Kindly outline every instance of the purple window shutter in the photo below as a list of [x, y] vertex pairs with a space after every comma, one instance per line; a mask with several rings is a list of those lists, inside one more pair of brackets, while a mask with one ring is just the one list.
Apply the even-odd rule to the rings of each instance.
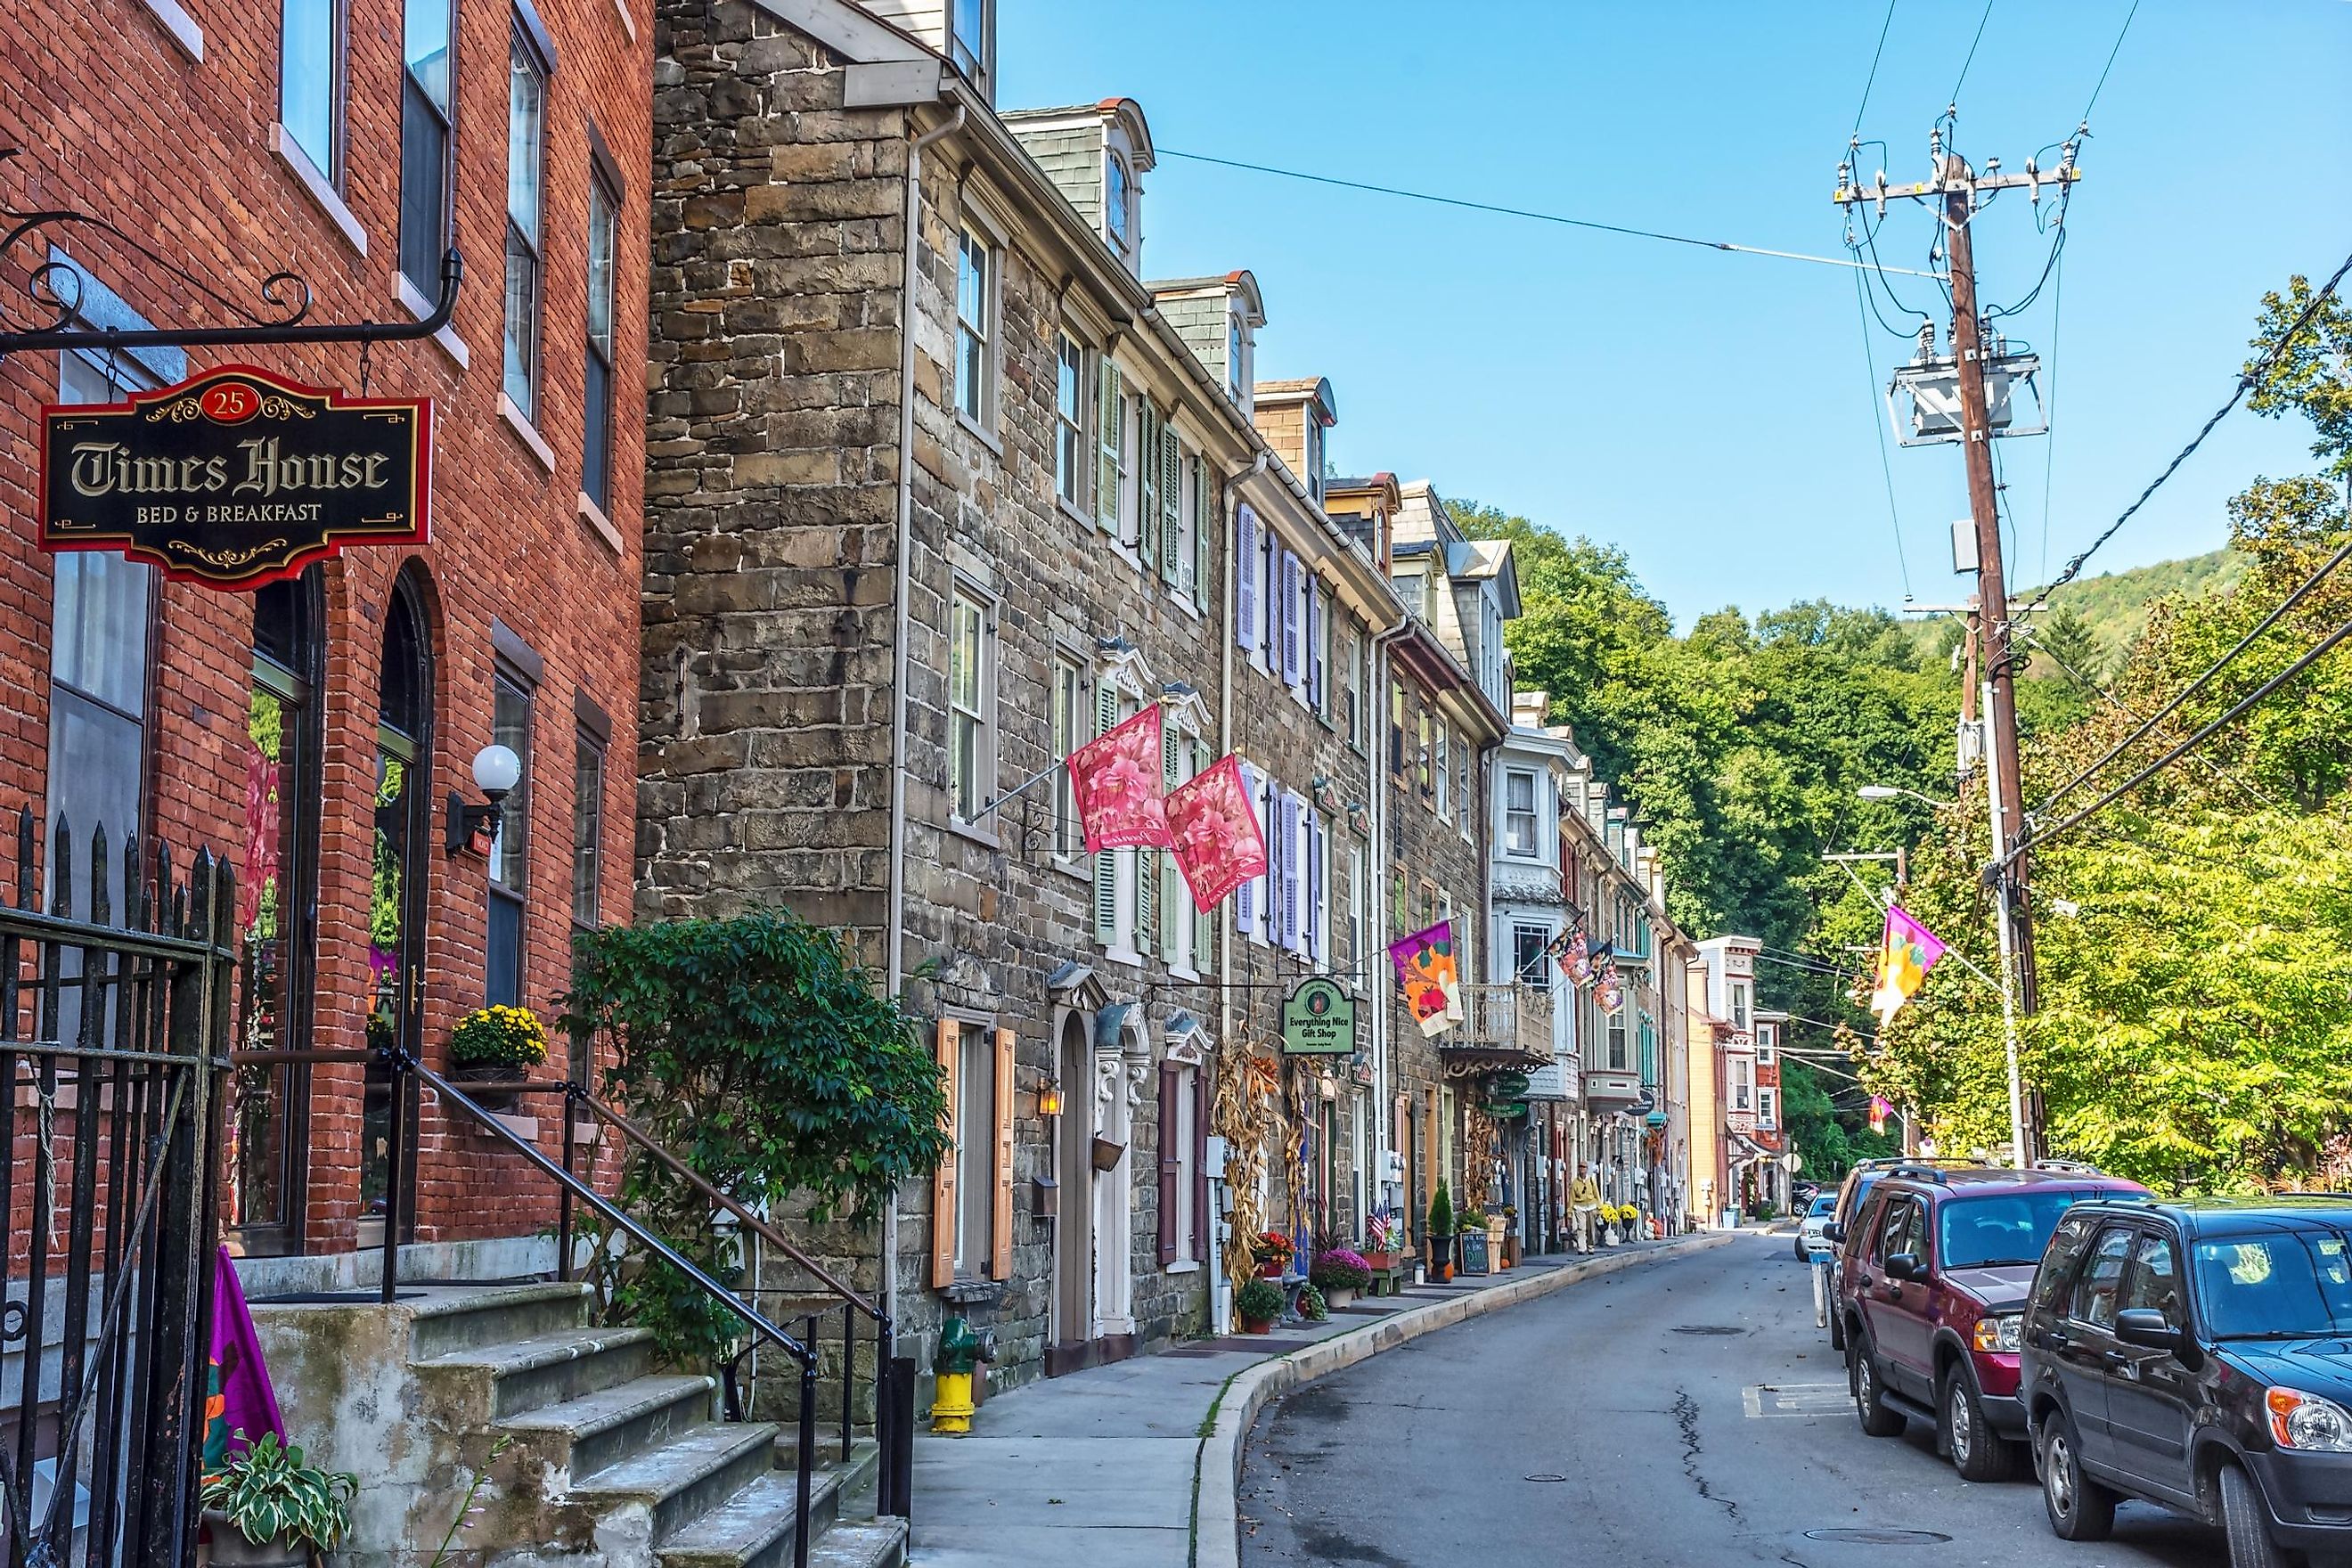
[[[1238, 932], [1244, 938], [1254, 935], [1259, 883], [1255, 878], [1241, 881], [1235, 895], [1235, 916]], [[1244, 791], [1254, 808], [1257, 796], [1256, 774], [1253, 768], [1244, 763], [1242, 770]]]
[[1157, 1259], [1161, 1267], [1174, 1263], [1178, 1256], [1178, 1238], [1175, 1233], [1178, 1183], [1180, 1179], [1180, 1152], [1177, 1145], [1178, 1096], [1182, 1088], [1181, 1068], [1163, 1065], [1159, 1075], [1157, 1178], [1159, 1208]]
[[1282, 850], [1279, 945], [1292, 952], [1299, 951], [1301, 931], [1302, 870], [1300, 849], [1301, 802], [1297, 796], [1285, 793], [1280, 802], [1280, 832]]
[[1310, 580], [1305, 597], [1306, 621], [1305, 643], [1307, 675], [1307, 695], [1311, 706], [1319, 713], [1324, 707], [1324, 683], [1326, 676], [1321, 634], [1328, 611]]
[[1280, 628], [1282, 677], [1286, 685], [1297, 685], [1301, 678], [1299, 564], [1297, 555], [1286, 551], [1281, 558], [1278, 589], [1281, 595]]
[[1306, 954], [1312, 963], [1324, 963], [1328, 952], [1328, 935], [1324, 915], [1324, 849], [1326, 835], [1318, 811], [1310, 806], [1307, 815], [1307, 843], [1305, 910], [1307, 931]]
[[1267, 846], [1268, 869], [1260, 879], [1261, 888], [1259, 941], [1272, 945], [1278, 938], [1280, 875], [1283, 854], [1276, 791], [1268, 776], [1259, 773], [1256, 779], [1255, 796], [1262, 833]]
[[1258, 603], [1257, 563], [1261, 558], [1258, 542], [1258, 521], [1253, 510], [1244, 503], [1237, 509], [1238, 546], [1235, 556], [1234, 573], [1237, 589], [1235, 633], [1237, 645], [1247, 651], [1255, 648], [1258, 630]]
[[1193, 1194], [1189, 1258], [1200, 1260], [1207, 1259], [1210, 1193], [1206, 1154], [1212, 1108], [1208, 1070], [1202, 1068], [1193, 1071], [1192, 1088], [1194, 1098], [1192, 1175]]

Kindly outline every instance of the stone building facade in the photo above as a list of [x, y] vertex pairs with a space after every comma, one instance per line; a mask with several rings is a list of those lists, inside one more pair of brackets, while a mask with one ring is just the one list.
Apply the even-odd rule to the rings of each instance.
[[[1253, 426], [1247, 363], [1264, 312], [1249, 276], [1150, 286], [1142, 258], [1150, 128], [1131, 100], [1002, 113], [991, 102], [994, 42], [941, 5], [666, 0], [659, 12], [639, 887], [641, 915], [724, 913], [773, 901], [848, 934], [886, 985], [933, 1022], [957, 1147], [934, 1181], [902, 1189], [881, 1237], [823, 1237], [833, 1257], [891, 1296], [909, 1352], [951, 1311], [995, 1330], [999, 1385], [1119, 1356], [1208, 1322], [1213, 1231], [1204, 1163], [1215, 1064], [1238, 1030], [1223, 983], [1238, 960], [1229, 919], [1200, 912], [1161, 851], [1085, 851], [1060, 759], [1105, 730], [1157, 708], [1169, 784], [1234, 750], [1244, 709], [1263, 708], [1233, 635], [1234, 541], [1243, 518], [1277, 517], [1299, 553], [1343, 552], [1299, 479]], [[1346, 817], [1342, 738], [1286, 751], [1259, 742], [1297, 792], [1322, 781]], [[1369, 625], [1385, 586], [1352, 556], [1324, 572]]]
[[[199, 847], [230, 861], [247, 893], [235, 933], [243, 969], [234, 1023], [239, 1049], [355, 1052], [395, 1041], [442, 1068], [455, 1023], [488, 1001], [548, 1009], [567, 984], [574, 930], [627, 916], [635, 700], [642, 426], [619, 375], [644, 340], [648, 0], [522, 0], [492, 7], [382, 0], [316, 8], [317, 29], [257, 26], [249, 8], [123, 0], [91, 5], [28, 0], [0, 11], [0, 100], [12, 107], [0, 207], [89, 214], [40, 226], [0, 260], [0, 316], [16, 329], [48, 319], [27, 278], [42, 264], [75, 329], [222, 327], [229, 309], [275, 318], [289, 295], [260, 289], [281, 268], [307, 281], [310, 324], [421, 320], [430, 313], [446, 246], [466, 264], [452, 321], [433, 339], [394, 342], [15, 353], [0, 368], [0, 810], [72, 824], [77, 913], [89, 914], [89, 835], [167, 845], [181, 877]], [[236, 363], [316, 387], [435, 402], [429, 542], [350, 551], [255, 593], [211, 591], [112, 552], [45, 553], [35, 537], [41, 406], [112, 401]], [[387, 1077], [349, 1059], [245, 1067], [235, 1075], [225, 1219], [254, 1293], [373, 1279], [389, 1165]], [[428, 1096], [415, 1152], [412, 1277], [505, 1262], [543, 1268], [553, 1189]], [[495, 741], [524, 763], [491, 855], [445, 848], [450, 795], [478, 803], [470, 762]], [[460, 1266], [440, 1243], [485, 1237], [513, 1245]], [[510, 183], [510, 142], [538, 158], [537, 178]], [[42, 844], [38, 876], [55, 886], [62, 851]], [[125, 909], [120, 871], [109, 879], [112, 919]]]

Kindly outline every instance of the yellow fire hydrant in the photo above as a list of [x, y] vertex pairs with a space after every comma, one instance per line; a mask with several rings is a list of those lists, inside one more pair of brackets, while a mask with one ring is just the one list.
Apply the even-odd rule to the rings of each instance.
[[935, 1395], [932, 1409], [933, 1432], [941, 1435], [969, 1435], [975, 1407], [971, 1390], [982, 1343], [966, 1319], [960, 1316], [946, 1320], [935, 1362]]

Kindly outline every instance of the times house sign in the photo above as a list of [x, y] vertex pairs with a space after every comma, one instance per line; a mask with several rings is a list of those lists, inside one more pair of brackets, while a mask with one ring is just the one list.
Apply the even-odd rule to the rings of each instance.
[[336, 391], [306, 386], [250, 367], [227, 365], [118, 405], [51, 406], [44, 410], [41, 542], [47, 550], [116, 550], [157, 564], [170, 576], [223, 589], [249, 589], [288, 576], [348, 545], [415, 543], [428, 539], [431, 401], [346, 398]]

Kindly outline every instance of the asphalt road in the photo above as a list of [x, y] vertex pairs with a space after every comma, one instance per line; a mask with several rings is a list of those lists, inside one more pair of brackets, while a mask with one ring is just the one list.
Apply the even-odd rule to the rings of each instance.
[[[1708, 1565], [1753, 1562], [1823, 1568], [1993, 1564], [2028, 1568], [2203, 1568], [2227, 1561], [2219, 1533], [2147, 1506], [2125, 1504], [2111, 1543], [2069, 1544], [2051, 1535], [2036, 1484], [1969, 1485], [1936, 1456], [1931, 1426], [1917, 1421], [1898, 1439], [1864, 1436], [1847, 1398], [1843, 1367], [1812, 1321], [1810, 1278], [1785, 1237], [1758, 1237], [1604, 1277], [1424, 1337], [1293, 1392], [1263, 1411], [1248, 1440], [1241, 1493], [1244, 1564], [1373, 1564], [1380, 1568], [1470, 1568], [1490, 1564]], [[1828, 1531], [1933, 1532], [1916, 1540], [1820, 1539]]]

